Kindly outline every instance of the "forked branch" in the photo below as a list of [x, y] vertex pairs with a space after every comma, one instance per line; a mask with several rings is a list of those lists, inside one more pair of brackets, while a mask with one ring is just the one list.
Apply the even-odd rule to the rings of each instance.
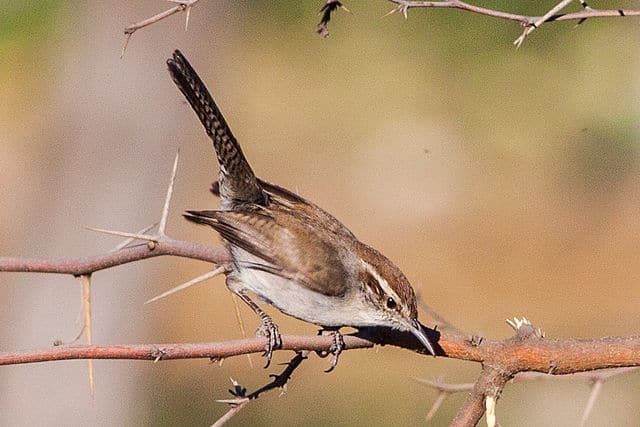
[[[409, 9], [420, 8], [436, 8], [457, 9], [494, 18], [518, 22], [524, 29], [522, 35], [514, 41], [515, 46], [520, 46], [528, 35], [544, 23], [564, 21], [575, 21], [579, 24], [590, 18], [614, 18], [636, 16], [640, 16], [640, 10], [610, 9], [599, 10], [588, 7], [584, 0], [576, 0], [584, 7], [581, 11], [569, 13], [560, 13], [572, 0], [562, 0], [544, 14], [540, 16], [516, 14], [477, 6], [459, 0], [439, 1], [386, 0], [396, 5], [386, 16], [396, 13], [400, 13], [407, 19]], [[153, 24], [182, 11], [188, 12], [184, 28], [187, 28], [191, 8], [200, 0], [170, 0], [178, 5], [149, 18], [128, 26], [124, 30], [126, 40], [123, 49], [123, 54], [132, 35], [137, 30]], [[340, 9], [349, 11], [340, 0], [325, 0], [320, 10], [321, 18], [316, 30], [321, 37], [326, 38], [329, 34], [328, 25], [334, 13]]]

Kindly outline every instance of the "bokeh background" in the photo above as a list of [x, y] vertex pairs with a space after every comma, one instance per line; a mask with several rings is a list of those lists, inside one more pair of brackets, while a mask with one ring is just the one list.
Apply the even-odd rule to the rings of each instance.
[[[164, 62], [174, 48], [182, 49], [208, 83], [259, 176], [299, 192], [335, 214], [362, 239], [381, 250], [402, 268], [428, 304], [465, 331], [501, 340], [511, 334], [503, 319], [525, 315], [552, 337], [590, 337], [637, 334], [640, 317], [638, 242], [640, 231], [639, 125], [640, 103], [640, 33], [636, 18], [550, 24], [533, 33], [519, 50], [510, 44], [521, 32], [517, 24], [451, 10], [412, 10], [407, 22], [398, 14], [382, 19], [392, 5], [382, 0], [347, 2], [354, 14], [336, 13], [329, 38], [323, 41], [314, 31], [322, 1], [202, 1], [193, 11], [187, 33], [182, 14], [135, 33], [122, 60], [123, 27], [168, 8], [162, 1], [25, 1], [3, 3], [0, 18], [0, 173], [0, 256], [69, 257], [105, 253], [119, 240], [84, 230], [85, 225], [135, 231], [158, 220], [174, 154], [179, 147], [181, 157], [169, 229], [173, 237], [218, 244], [214, 233], [183, 221], [181, 211], [217, 206], [207, 189], [217, 171], [212, 149], [197, 120], [169, 78]], [[252, 390], [266, 383], [278, 366], [263, 371], [262, 360], [254, 356], [252, 369], [244, 356], [224, 361], [221, 367], [203, 360], [162, 362], [96, 361], [96, 398], [89, 397], [86, 361], [73, 361], [0, 368], [0, 425], [209, 425], [227, 409], [214, 400], [229, 397], [230, 377]], [[417, 383], [415, 377], [456, 382], [474, 382], [480, 368], [475, 364], [425, 357], [388, 347], [344, 353], [334, 374], [323, 374], [329, 360], [312, 356], [295, 374], [285, 395], [267, 394], [243, 411], [229, 425], [422, 425], [436, 392]], [[207, 264], [182, 259], [158, 258], [94, 274], [93, 293], [94, 342], [101, 344], [217, 341], [240, 337], [229, 294], [221, 277], [151, 305], [142, 305], [149, 298], [210, 269]], [[0, 274], [0, 347], [5, 351], [48, 347], [55, 340], [72, 341], [81, 329], [81, 285], [66, 275]], [[502, 426], [577, 425], [590, 390], [586, 380], [556, 379], [507, 386], [497, 410]], [[587, 425], [639, 425], [638, 376], [629, 374], [606, 383]], [[484, 0], [478, 5], [529, 14], [542, 14], [556, 2], [504, 2]], [[315, 333], [315, 326], [288, 319], [269, 309], [285, 333]], [[446, 401], [432, 425], [444, 425], [452, 418], [465, 396], [457, 395]], [[591, 4], [598, 8], [633, 8], [631, 0]], [[243, 308], [245, 322], [252, 330], [257, 320]], [[277, 353], [276, 361], [287, 361], [291, 354]]]

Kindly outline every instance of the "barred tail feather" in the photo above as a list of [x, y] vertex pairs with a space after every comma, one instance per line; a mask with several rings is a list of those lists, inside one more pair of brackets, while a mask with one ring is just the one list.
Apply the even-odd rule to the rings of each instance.
[[228, 208], [245, 203], [255, 203], [264, 204], [265, 197], [252, 170], [231, 130], [207, 88], [191, 65], [179, 50], [176, 50], [171, 58], [166, 61], [172, 79], [188, 101], [199, 118], [207, 133], [212, 138], [220, 168], [220, 191], [223, 204]]

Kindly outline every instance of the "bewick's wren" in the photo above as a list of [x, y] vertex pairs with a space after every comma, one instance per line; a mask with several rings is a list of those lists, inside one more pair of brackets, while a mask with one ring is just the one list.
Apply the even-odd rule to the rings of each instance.
[[172, 78], [193, 108], [213, 142], [220, 168], [218, 183], [214, 184], [215, 192], [219, 192], [222, 210], [188, 211], [185, 217], [194, 222], [209, 225], [221, 235], [233, 258], [233, 265], [226, 278], [227, 287], [252, 308], [262, 320], [261, 331], [269, 338], [265, 352], [268, 366], [273, 350], [281, 344], [277, 328], [270, 318], [248, 295], [248, 290], [286, 314], [334, 332], [334, 358], [330, 370], [335, 366], [342, 342], [338, 329], [343, 326], [358, 327], [384, 326], [410, 332], [434, 355], [434, 350], [418, 319], [415, 293], [401, 270], [379, 252], [361, 242], [339, 221], [316, 205], [285, 189], [261, 180], [256, 177], [225, 120], [203, 82], [180, 51], [176, 50], [167, 63]]

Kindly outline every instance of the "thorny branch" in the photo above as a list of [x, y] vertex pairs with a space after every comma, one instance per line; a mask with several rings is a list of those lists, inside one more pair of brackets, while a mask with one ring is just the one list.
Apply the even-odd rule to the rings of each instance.
[[177, 5], [151, 17], [127, 26], [124, 30], [125, 38], [125, 42], [122, 49], [121, 58], [124, 54], [124, 53], [133, 34], [138, 30], [151, 25], [177, 13], [182, 12], [186, 12], [185, 23], [185, 30], [187, 30], [189, 22], [191, 9], [200, 0], [167, 0]]
[[[583, 11], [568, 13], [558, 13], [574, 0], [562, 0], [542, 16], [534, 16], [515, 14], [476, 6], [459, 0], [439, 1], [386, 0], [396, 6], [384, 16], [400, 13], [407, 19], [409, 9], [418, 8], [434, 8], [457, 9], [494, 18], [518, 22], [524, 29], [522, 35], [515, 40], [514, 44], [519, 47], [528, 35], [545, 23], [564, 21], [577, 21], [579, 25], [590, 18], [604, 18], [640, 16], [640, 10], [608, 9], [599, 10], [589, 7], [584, 0], [576, 0], [581, 4]], [[146, 19], [130, 25], [124, 29], [126, 38], [122, 53], [123, 54], [132, 35], [137, 30], [153, 24], [177, 13], [187, 11], [185, 26], [187, 29], [191, 8], [200, 0], [169, 0], [178, 4], [165, 11]], [[349, 11], [341, 1], [335, 0], [326, 0], [320, 11], [321, 17], [315, 31], [326, 39], [329, 35], [328, 25], [334, 13], [339, 9]]]
[[246, 389], [233, 380], [234, 390], [228, 390], [236, 397], [233, 399], [219, 400], [217, 402], [231, 404], [231, 408], [219, 419], [211, 427], [218, 427], [224, 424], [246, 406], [250, 402], [257, 399], [263, 393], [278, 388], [282, 390], [282, 394], [286, 392], [286, 386], [293, 373], [302, 362], [304, 360], [308, 358], [307, 353], [303, 351], [299, 351], [286, 365], [286, 368], [279, 375], [270, 375], [274, 380], [246, 396]]
[[579, 0], [580, 4], [583, 6], [583, 10], [579, 12], [560, 14], [558, 12], [568, 5], [572, 0], [562, 0], [555, 6], [542, 16], [531, 16], [515, 14], [494, 10], [473, 5], [459, 0], [443, 1], [418, 1], [396, 0], [387, 0], [397, 6], [387, 15], [397, 12], [401, 12], [406, 19], [408, 16], [408, 10], [412, 8], [445, 8], [456, 9], [500, 19], [515, 21], [519, 22], [525, 28], [523, 34], [513, 42], [516, 46], [520, 46], [523, 42], [527, 35], [544, 23], [549, 22], [553, 22], [577, 20], [579, 24], [590, 18], [606, 18], [617, 17], [640, 16], [640, 10], [627, 10], [619, 9], [603, 10], [593, 9], [587, 6], [586, 2]]
[[[603, 370], [580, 372], [564, 375], [555, 376], [544, 373], [534, 372], [522, 372], [515, 375], [511, 382], [527, 382], [540, 379], [549, 379], [553, 378], [568, 379], [585, 379], [591, 382], [591, 391], [584, 409], [582, 417], [582, 425], [586, 422], [591, 412], [604, 383], [611, 378], [637, 371], [638, 367], [628, 367], [624, 368], [614, 368]], [[441, 379], [431, 380], [416, 378], [416, 381], [434, 389], [438, 392], [436, 399], [432, 405], [426, 416], [427, 421], [432, 419], [446, 398], [453, 394], [472, 391], [475, 387], [475, 383], [461, 383], [457, 384], [445, 383]]]
[[[640, 367], [640, 337], [614, 337], [586, 340], [565, 339], [559, 340], [544, 339], [542, 332], [525, 319], [516, 319], [507, 321], [517, 333], [511, 338], [500, 342], [463, 334], [454, 327], [448, 327], [440, 331], [426, 330], [438, 356], [483, 363], [482, 373], [467, 400], [454, 420], [454, 425], [475, 425], [487, 410], [487, 420], [495, 420], [495, 404], [507, 382], [523, 371], [559, 375], [617, 367]], [[128, 237], [126, 243], [105, 254], [83, 258], [50, 260], [0, 257], [0, 271], [58, 273], [84, 277], [85, 299], [89, 294], [88, 279], [92, 273], [103, 269], [160, 255], [171, 255], [208, 261], [221, 266], [204, 277], [220, 274], [224, 265], [231, 261], [226, 249], [172, 239], [166, 235], [167, 218], [177, 170], [176, 157], [157, 233], [148, 235], [149, 228], [137, 233], [97, 230], [105, 233]], [[0, 353], [0, 365], [6, 365], [77, 359], [100, 359], [161, 360], [195, 358], [223, 359], [228, 357], [264, 351], [266, 338], [249, 338], [235, 341], [212, 343], [93, 346], [75, 346], [55, 345], [48, 349], [15, 353], [7, 352]], [[411, 333], [381, 328], [364, 328], [353, 334], [344, 336], [345, 350], [371, 347], [375, 344], [397, 346], [425, 354], [425, 349]], [[329, 351], [334, 341], [331, 336], [282, 336], [282, 350], [305, 351]], [[594, 377], [594, 401], [604, 377]], [[224, 416], [229, 418], [244, 406], [243, 399]], [[199, 278], [165, 293], [161, 297], [203, 279]], [[430, 308], [429, 313], [446, 326], [451, 326]], [[89, 305], [85, 304], [85, 328], [89, 322]], [[133, 240], [144, 240], [146, 244], [128, 247]], [[286, 375], [273, 383], [280, 384], [290, 378]]]
[[[613, 337], [580, 340], [574, 339], [545, 339], [538, 335], [529, 323], [521, 326], [514, 337], [503, 341], [483, 340], [479, 343], [468, 336], [444, 333], [439, 336], [431, 331], [430, 337], [434, 342], [439, 357], [446, 357], [483, 363], [483, 373], [456, 418], [457, 425], [475, 425], [484, 413], [486, 397], [497, 399], [507, 382], [522, 372], [536, 372], [554, 375], [563, 375], [608, 368], [640, 366], [640, 337]], [[13, 353], [6, 352], [0, 353], [0, 365], [9, 365], [62, 360], [87, 359], [120, 359], [156, 361], [193, 358], [222, 359], [239, 355], [264, 351], [265, 338], [250, 338], [236, 341], [206, 343], [118, 345], [108, 346], [55, 346], [44, 350]], [[376, 344], [397, 346], [426, 354], [418, 341], [409, 333], [383, 329], [375, 329], [344, 336], [345, 350], [368, 348]], [[283, 335], [281, 350], [304, 351], [327, 351], [333, 343], [332, 336], [293, 336]], [[602, 375], [595, 373], [587, 378], [602, 382], [613, 374], [619, 374], [627, 371], [622, 370]], [[447, 389], [450, 393], [456, 390]]]

